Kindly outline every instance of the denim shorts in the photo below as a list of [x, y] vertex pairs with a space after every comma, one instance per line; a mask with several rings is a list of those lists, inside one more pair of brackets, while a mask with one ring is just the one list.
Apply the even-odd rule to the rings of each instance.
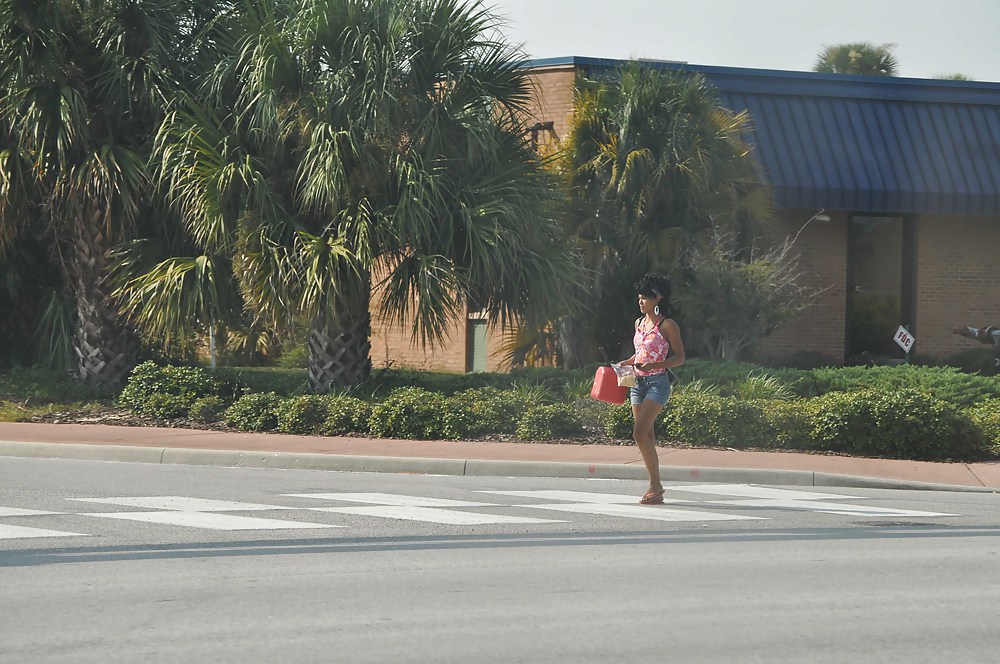
[[670, 396], [671, 386], [668, 376], [665, 372], [648, 376], [637, 376], [637, 386], [630, 388], [630, 401], [632, 405], [639, 405], [645, 400], [651, 400], [662, 406], [666, 404]]

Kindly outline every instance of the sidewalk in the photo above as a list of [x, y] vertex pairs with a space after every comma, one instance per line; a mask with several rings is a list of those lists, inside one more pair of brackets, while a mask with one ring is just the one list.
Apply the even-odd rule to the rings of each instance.
[[[632, 444], [622, 446], [456, 441], [424, 441], [238, 433], [182, 429], [73, 424], [0, 423], [0, 456], [83, 459], [228, 466], [479, 475], [642, 479], [646, 477], [639, 452]], [[820, 486], [846, 486], [884, 488], [949, 488], [959, 490], [1000, 491], [1000, 463], [942, 463], [830, 456], [797, 453], [726, 450], [660, 448], [661, 472], [665, 481], [703, 481]]]

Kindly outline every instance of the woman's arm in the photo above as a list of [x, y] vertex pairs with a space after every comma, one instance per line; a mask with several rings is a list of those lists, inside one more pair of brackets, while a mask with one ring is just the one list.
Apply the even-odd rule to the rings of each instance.
[[670, 369], [683, 365], [686, 359], [684, 346], [679, 327], [673, 319], [665, 319], [660, 326], [661, 332], [667, 340], [673, 353], [663, 364], [664, 368]]

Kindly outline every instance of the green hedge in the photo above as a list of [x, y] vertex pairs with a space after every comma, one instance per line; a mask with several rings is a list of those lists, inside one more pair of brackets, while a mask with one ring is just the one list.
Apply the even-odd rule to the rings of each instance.
[[366, 434], [370, 432], [369, 423], [372, 411], [372, 405], [368, 402], [352, 396], [334, 396], [328, 398], [327, 407], [327, 417], [319, 427], [317, 433], [328, 436], [338, 436], [348, 434]]
[[[892, 391], [866, 390], [833, 393], [814, 399], [775, 400], [750, 400], [733, 398], [701, 390], [681, 390], [675, 392], [659, 417], [659, 438], [697, 445], [739, 448], [788, 449], [803, 450], [820, 449], [855, 455], [932, 460], [972, 458], [991, 448], [1000, 437], [1000, 400], [988, 401], [965, 411], [915, 390]], [[632, 419], [629, 405], [625, 404], [607, 409], [604, 430], [609, 437], [624, 439], [632, 437]]]
[[[1000, 378], [961, 374], [950, 368], [914, 366], [801, 370], [773, 370], [750, 365], [693, 361], [679, 370], [681, 381], [659, 418], [658, 437], [690, 444], [739, 448], [822, 450], [851, 454], [918, 459], [967, 459], [992, 449], [1000, 454]], [[402, 371], [379, 371], [372, 383], [374, 398], [362, 398], [364, 389], [334, 396], [299, 394], [285, 398], [278, 391], [250, 392], [236, 378], [291, 375], [285, 372], [224, 373], [189, 367], [161, 367], [150, 362], [137, 366], [118, 401], [138, 413], [167, 418], [187, 417], [205, 423], [224, 419], [227, 425], [241, 430], [330, 435], [356, 434], [417, 439], [456, 439], [495, 434], [515, 434], [524, 440], [546, 440], [578, 435], [585, 428], [601, 427], [610, 438], [627, 440], [633, 436], [630, 405], [611, 406], [580, 397], [593, 374], [593, 367], [571, 373], [549, 368], [512, 374], [425, 374]], [[386, 391], [388, 384], [414, 381], [440, 385], [440, 392], [409, 384]], [[245, 394], [233, 403], [234, 392], [241, 389]], [[810, 399], [800, 394], [820, 394]]]
[[212, 376], [218, 380], [235, 386], [239, 389], [251, 393], [260, 393], [273, 392], [284, 397], [296, 396], [310, 393], [308, 374], [305, 369], [297, 368], [243, 367], [220, 367], [213, 369], [204, 369]]
[[824, 368], [811, 371], [808, 379], [798, 385], [798, 391], [803, 396], [821, 395], [833, 392], [850, 392], [863, 389], [879, 389], [889, 392], [904, 390], [919, 391], [955, 406], [967, 406], [986, 399], [1000, 397], [1000, 379], [995, 376], [985, 376], [961, 373], [957, 368], [903, 365], [893, 366]]
[[38, 403], [55, 402], [82, 402], [108, 398], [112, 396], [107, 390], [86, 386], [71, 374], [65, 371], [57, 369], [14, 367], [0, 373], [0, 400], [9, 400]]
[[980, 431], [986, 444], [996, 453], [1000, 453], [1000, 399], [993, 399], [980, 402], [965, 410], [965, 414]]
[[965, 458], [983, 451], [986, 446], [982, 432], [966, 414], [948, 403], [912, 389], [893, 391], [869, 389], [850, 392], [831, 393], [817, 399], [813, 433], [817, 441], [832, 451], [859, 455], [926, 460], [939, 460]]
[[306, 435], [314, 433], [327, 419], [329, 412], [328, 398], [317, 395], [305, 395], [282, 400], [276, 407], [277, 430], [283, 433]]
[[726, 397], [704, 392], [688, 392], [680, 389], [671, 399], [662, 416], [666, 436], [671, 439], [698, 445], [717, 445], [736, 448], [759, 446], [768, 438], [767, 422], [758, 402]]
[[189, 409], [189, 417], [193, 420], [203, 423], [213, 423], [220, 420], [227, 406], [225, 400], [217, 396], [211, 395], [197, 399], [193, 402]]
[[701, 360], [691, 360], [678, 370], [681, 386], [695, 382], [711, 386], [723, 396], [747, 396], [743, 393], [750, 387], [747, 381], [757, 380], [757, 389], [768, 383], [775, 387], [783, 386], [794, 395], [802, 397], [813, 397], [835, 392], [848, 392], [863, 389], [882, 389], [888, 391], [907, 389], [917, 390], [956, 406], [967, 406], [985, 399], [1000, 397], [1000, 377], [964, 373], [957, 368], [912, 365], [861, 367], [826, 367], [808, 370], [762, 367], [747, 363], [730, 363]]
[[374, 405], [369, 420], [369, 429], [376, 437], [384, 437], [418, 439], [431, 439], [444, 437], [444, 424], [442, 416], [445, 405], [445, 398], [440, 394], [416, 387], [404, 387], [392, 391], [385, 400]]
[[563, 403], [533, 405], [525, 411], [519, 420], [516, 429], [517, 437], [524, 440], [535, 441], [551, 440], [561, 438], [581, 432], [581, 424], [578, 416], [572, 405]]
[[160, 366], [149, 360], [137, 366], [131, 373], [118, 399], [119, 404], [137, 413], [154, 417], [173, 418], [186, 416], [194, 403], [203, 397], [214, 396], [223, 399], [232, 395], [233, 387], [213, 377], [207, 370], [197, 367], [171, 366]]
[[225, 411], [224, 418], [228, 426], [244, 431], [253, 432], [270, 431], [276, 428], [278, 424], [278, 410], [282, 403], [282, 398], [274, 392], [244, 395]]

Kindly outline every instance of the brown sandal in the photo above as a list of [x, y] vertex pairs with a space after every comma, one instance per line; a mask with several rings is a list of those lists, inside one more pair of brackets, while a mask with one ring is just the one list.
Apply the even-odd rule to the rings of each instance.
[[639, 504], [644, 505], [656, 505], [664, 503], [664, 491], [662, 489], [656, 492], [649, 491], [640, 499]]

